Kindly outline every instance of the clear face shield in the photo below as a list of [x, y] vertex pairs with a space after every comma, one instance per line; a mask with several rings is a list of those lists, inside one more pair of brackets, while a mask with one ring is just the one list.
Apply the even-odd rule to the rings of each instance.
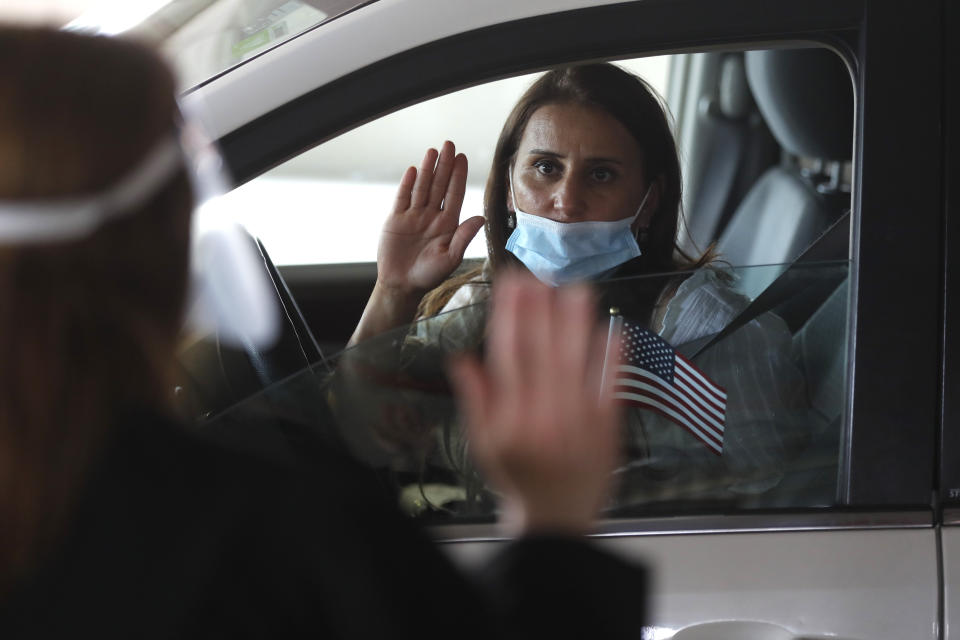
[[195, 201], [191, 238], [191, 280], [185, 323], [187, 331], [203, 335], [216, 334], [220, 341], [232, 346], [266, 348], [274, 343], [280, 332], [280, 317], [273, 285], [254, 240], [225, 210], [221, 196], [230, 190], [224, 163], [214, 144], [195, 120], [185, 117], [179, 129], [160, 139], [129, 171], [100, 193], [73, 198], [67, 197], [45, 200], [0, 200], [0, 244], [19, 245], [38, 245], [79, 240], [92, 234], [110, 221], [130, 215], [168, 184], [181, 168], [185, 168], [190, 179]]

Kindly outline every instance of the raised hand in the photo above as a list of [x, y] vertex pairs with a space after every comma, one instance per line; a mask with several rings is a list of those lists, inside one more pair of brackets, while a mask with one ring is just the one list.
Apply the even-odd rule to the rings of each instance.
[[[515, 533], [585, 534], [611, 491], [612, 472], [619, 456], [619, 412], [613, 400], [613, 375], [602, 381], [607, 334], [598, 326], [592, 294], [584, 287], [552, 290], [529, 276], [503, 274], [495, 284], [486, 361], [482, 363], [473, 355], [462, 356], [451, 363], [451, 373], [462, 413], [466, 418], [472, 454], [485, 477], [503, 496], [503, 522]], [[609, 352], [616, 355], [620, 350], [613, 344]]]
[[408, 168], [402, 177], [394, 207], [383, 227], [378, 250], [378, 285], [402, 295], [420, 296], [441, 283], [460, 265], [467, 246], [485, 222], [482, 216], [475, 216], [459, 224], [459, 216], [466, 188], [467, 160], [463, 154], [455, 154], [455, 147], [449, 140], [443, 144], [439, 153], [433, 149], [427, 150], [419, 170], [413, 167]]
[[456, 154], [454, 144], [448, 141], [443, 144], [439, 153], [432, 148], [427, 151], [419, 169], [409, 167], [402, 177], [395, 204], [382, 229], [377, 258], [377, 279], [374, 289], [351, 340], [351, 344], [412, 321], [418, 304], [425, 293], [445, 280], [460, 264], [468, 244], [484, 224], [483, 216], [474, 216], [459, 224], [459, 216], [466, 188], [467, 160], [463, 154]]

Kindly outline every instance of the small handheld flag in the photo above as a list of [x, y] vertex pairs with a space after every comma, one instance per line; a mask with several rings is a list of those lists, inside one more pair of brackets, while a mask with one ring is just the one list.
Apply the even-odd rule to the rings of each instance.
[[[687, 430], [717, 455], [722, 455], [727, 396], [725, 390], [713, 382], [699, 369], [654, 332], [626, 320], [611, 309], [610, 336], [620, 334], [620, 362], [615, 371], [615, 397], [629, 404], [653, 411]], [[611, 375], [605, 366], [604, 375]]]

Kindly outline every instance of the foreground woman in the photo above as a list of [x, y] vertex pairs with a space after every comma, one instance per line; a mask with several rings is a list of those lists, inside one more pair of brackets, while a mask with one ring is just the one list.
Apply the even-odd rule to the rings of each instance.
[[[192, 208], [191, 166], [168, 70], [152, 53], [131, 43], [48, 31], [0, 28], [0, 237], [0, 589], [0, 628], [4, 638], [84, 635], [127, 637], [282, 637], [298, 633], [341, 638], [449, 637], [640, 637], [644, 573], [579, 541], [608, 492], [609, 471], [616, 457], [616, 414], [599, 372], [603, 355], [586, 291], [559, 293], [526, 281], [507, 278], [495, 294], [502, 303], [491, 321], [492, 346], [487, 361], [459, 359], [454, 367], [481, 465], [501, 488], [512, 531], [523, 537], [487, 567], [486, 581], [471, 583], [385, 500], [372, 477], [352, 461], [319, 451], [310, 471], [280, 468], [198, 440], [171, 416], [169, 379], [185, 312]], [[540, 317], [543, 326], [570, 329], [580, 336], [561, 350], [546, 347], [517, 321], [522, 316]], [[530, 365], [568, 372], [530, 404]]]

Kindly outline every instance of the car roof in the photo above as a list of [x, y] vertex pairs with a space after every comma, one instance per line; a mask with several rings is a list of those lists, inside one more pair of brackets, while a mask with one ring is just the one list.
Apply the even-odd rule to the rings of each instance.
[[182, 99], [196, 111], [207, 114], [204, 123], [211, 135], [218, 139], [263, 115], [315, 89], [378, 61], [434, 41], [501, 23], [583, 8], [615, 4], [617, 0], [488, 0], [481, 2], [466, 0], [379, 0], [310, 30], [233, 68], [186, 92]]

